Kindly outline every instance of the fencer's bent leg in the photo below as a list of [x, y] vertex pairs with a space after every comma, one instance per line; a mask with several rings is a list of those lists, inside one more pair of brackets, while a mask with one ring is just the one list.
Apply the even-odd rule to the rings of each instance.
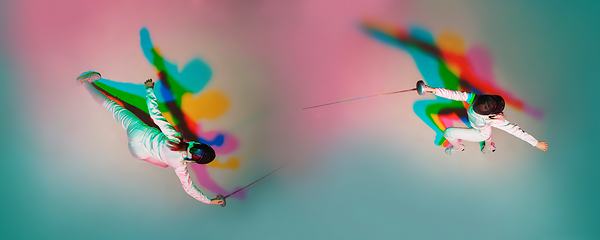
[[490, 136], [487, 136], [488, 134], [480, 132], [481, 131], [471, 128], [464, 128], [452, 127], [444, 130], [444, 135], [451, 145], [455, 147], [459, 147], [460, 145], [458, 139], [467, 141], [478, 142], [486, 140], [490, 138]]

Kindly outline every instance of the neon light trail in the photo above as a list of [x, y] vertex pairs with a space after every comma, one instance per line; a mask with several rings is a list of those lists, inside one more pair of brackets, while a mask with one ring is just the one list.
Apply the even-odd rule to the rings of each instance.
[[[157, 48], [152, 43], [148, 30], [144, 27], [140, 32], [140, 39], [143, 52], [149, 62], [154, 66], [157, 71], [159, 79], [155, 86], [159, 108], [168, 121], [172, 123], [185, 139], [198, 141], [212, 146], [218, 155], [233, 154], [239, 147], [239, 140], [233, 135], [223, 130], [208, 130], [203, 128], [202, 122], [208, 120], [218, 120], [229, 108], [229, 100], [223, 93], [215, 89], [205, 89], [212, 75], [210, 67], [204, 62], [199, 59], [193, 59], [179, 72], [177, 66], [164, 59]], [[102, 79], [94, 84], [103, 93], [134, 113], [143, 121], [150, 126], [156, 127], [149, 116], [145, 101], [144, 84], [121, 83], [106, 79]], [[207, 167], [237, 169], [240, 162], [240, 157], [231, 157], [226, 161], [220, 160], [218, 156], [216, 160], [207, 165], [191, 164], [190, 167], [198, 179], [198, 185], [214, 193], [222, 193], [231, 192], [222, 187], [210, 177]], [[245, 191], [242, 191], [231, 197], [245, 199]], [[201, 93], [198, 97], [194, 96]]]
[[[496, 82], [492, 70], [492, 59], [488, 51], [479, 46], [473, 46], [465, 51], [464, 41], [458, 35], [451, 33], [442, 33], [435, 41], [431, 34], [424, 29], [416, 27], [406, 28], [393, 26], [370, 20], [362, 22], [361, 28], [370, 36], [384, 43], [408, 52], [414, 59], [418, 68], [428, 85], [435, 87], [441, 87], [449, 89], [487, 94], [502, 95], [507, 105], [524, 112], [539, 120], [543, 115], [541, 111], [528, 105], [516, 97], [510, 92], [499, 87]], [[467, 105], [460, 102], [439, 98], [432, 100], [425, 100], [417, 101], [413, 106], [414, 112], [432, 129], [436, 132], [435, 145], [447, 147], [449, 143], [443, 136], [443, 132], [446, 128], [455, 126], [454, 122], [462, 122], [469, 126], [466, 114]]]

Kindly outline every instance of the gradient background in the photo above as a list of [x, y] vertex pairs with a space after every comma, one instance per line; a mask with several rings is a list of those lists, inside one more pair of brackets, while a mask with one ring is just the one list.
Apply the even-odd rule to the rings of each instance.
[[[0, 89], [2, 133], [0, 179], [0, 239], [195, 239], [199, 238], [272, 239], [599, 239], [600, 165], [595, 158], [598, 108], [594, 89], [599, 87], [597, 60], [600, 50], [595, 41], [600, 38], [600, 4], [593, 1], [572, 1], [567, 4], [554, 1], [422, 1], [381, 0], [361, 1], [259, 1], [38, 1], [0, 1]], [[228, 130], [240, 138], [240, 166], [236, 169], [209, 169], [212, 178], [228, 190], [251, 182], [287, 161], [294, 163], [250, 188], [245, 199], [231, 199], [226, 207], [204, 205], [186, 195], [173, 171], [132, 159], [127, 149], [125, 131], [74, 80], [79, 73], [92, 69], [115, 81], [138, 83], [157, 74], [140, 49], [139, 30], [146, 26], [163, 55], [181, 67], [196, 57], [208, 63], [214, 73], [207, 88], [217, 89], [228, 96], [231, 106], [226, 115], [205, 125], [210, 128]], [[446, 156], [442, 148], [434, 145], [434, 132], [411, 110], [415, 101], [433, 97], [404, 93], [303, 111], [302, 107], [409, 88], [422, 76], [409, 53], [380, 43], [360, 30], [361, 20], [368, 18], [403, 27], [417, 24], [434, 35], [450, 31], [462, 38], [466, 46], [483, 46], [492, 54], [494, 71], [498, 84], [545, 114], [541, 121], [508, 107], [506, 117], [551, 146], [545, 153], [502, 131], [493, 131], [498, 150], [493, 154], [481, 155], [476, 143], [466, 143], [467, 150], [459, 156]], [[205, 192], [211, 197], [219, 193]]]

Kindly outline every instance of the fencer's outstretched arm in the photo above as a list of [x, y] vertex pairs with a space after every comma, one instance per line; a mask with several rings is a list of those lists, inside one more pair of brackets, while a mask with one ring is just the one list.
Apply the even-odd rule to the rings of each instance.
[[222, 200], [216, 199], [210, 199], [203, 193], [195, 187], [187, 169], [187, 163], [184, 162], [183, 166], [176, 168], [175, 169], [176, 174], [180, 180], [183, 188], [186, 193], [202, 203], [210, 204], [214, 204], [218, 205], [222, 203]]
[[494, 127], [502, 130], [528, 143], [533, 146], [537, 146], [538, 142], [534, 137], [523, 130], [520, 127], [513, 123], [511, 123], [507, 120], [501, 115], [497, 115], [494, 119], [489, 120], [490, 125]]
[[425, 87], [425, 91], [433, 94], [440, 97], [458, 101], [464, 101], [470, 103], [468, 104], [472, 103], [476, 95], [475, 93], [465, 92], [440, 88], [433, 88], [426, 86]]
[[549, 148], [546, 142], [541, 142], [537, 140], [531, 135], [524, 131], [517, 125], [508, 121], [502, 116], [498, 116], [497, 118], [493, 120], [492, 126], [502, 130], [516, 137], [521, 139], [526, 142], [539, 149], [545, 151]]
[[187, 163], [184, 162], [182, 166], [175, 169], [176, 174], [180, 180], [183, 188], [186, 193], [194, 198], [199, 201], [208, 204], [215, 204], [217, 205], [222, 203], [222, 200], [216, 199], [210, 199], [203, 193], [195, 187], [187, 169]]
[[187, 169], [187, 165], [184, 161], [184, 164], [180, 167], [178, 167], [174, 169], [176, 174], [180, 180], [181, 183], [183, 188], [186, 193], [194, 198], [199, 201], [207, 204], [211, 204], [211, 200], [204, 194], [201, 191], [196, 188], [191, 179], [191, 178]]
[[162, 114], [158, 108], [156, 97], [153, 87], [154, 87], [154, 83], [151, 78], [145, 81], [146, 93], [147, 93], [146, 100], [149, 112], [151, 117], [153, 121], [160, 129], [162, 133], [166, 135], [169, 140], [175, 143], [180, 143], [182, 140], [181, 134], [175, 130], [175, 129], [166, 119]]

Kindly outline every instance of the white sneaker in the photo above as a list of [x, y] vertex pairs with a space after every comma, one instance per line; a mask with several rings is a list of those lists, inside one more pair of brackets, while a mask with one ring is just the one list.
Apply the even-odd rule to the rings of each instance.
[[454, 148], [454, 146], [451, 146], [445, 149], [445, 152], [449, 155], [450, 155], [460, 152], [464, 151], [465, 148], [463, 144], [460, 144], [459, 149]]
[[492, 142], [491, 144], [484, 146], [481, 148], [481, 152], [485, 154], [486, 153], [495, 152], [496, 148], [494, 143]]
[[92, 71], [88, 71], [81, 74], [77, 77], [77, 82], [83, 85], [84, 81], [93, 82], [98, 80], [101, 78], [101, 74], [98, 72]]

